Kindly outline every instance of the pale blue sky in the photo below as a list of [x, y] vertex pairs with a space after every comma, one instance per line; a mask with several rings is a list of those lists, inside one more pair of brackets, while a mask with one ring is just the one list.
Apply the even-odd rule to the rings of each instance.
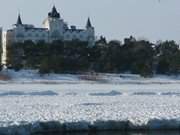
[[110, 39], [117, 39], [121, 40], [125, 37], [132, 35], [138, 38], [144, 38], [148, 39], [152, 41], [169, 39], [173, 39], [180, 42], [180, 0], [161, 0], [161, 4], [156, 0], [1, 0], [0, 9], [0, 23], [5, 29], [10, 28], [12, 24], [16, 22], [18, 11], [22, 12], [21, 13], [22, 19], [24, 23], [30, 23], [34, 24], [39, 27], [51, 9], [54, 3], [60, 12], [65, 21], [67, 21], [69, 25], [73, 24], [79, 27], [84, 27], [88, 16], [90, 16], [92, 23], [96, 29], [96, 35], [103, 35]]

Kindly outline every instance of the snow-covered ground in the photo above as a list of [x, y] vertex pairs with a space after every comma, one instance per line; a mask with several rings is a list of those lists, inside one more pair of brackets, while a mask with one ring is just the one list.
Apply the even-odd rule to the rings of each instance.
[[[79, 75], [53, 75], [42, 77], [34, 73], [28, 76], [27, 72], [22, 74], [14, 73], [14, 75], [11, 70], [12, 80], [0, 84], [0, 133], [25, 135], [33, 132], [46, 131], [52, 131], [91, 130], [135, 129], [180, 129], [180, 80], [176, 77], [164, 77], [160, 76], [153, 78], [142, 78], [136, 75], [121, 75], [103, 74], [98, 81], [89, 81], [81, 80]], [[49, 81], [53, 81], [53, 83], [48, 83]]]
[[0, 81], [1, 84], [6, 83], [21, 83], [19, 84], [25, 83], [27, 84], [28, 83], [32, 84], [37, 83], [37, 84], [41, 83], [56, 84], [71, 83], [75, 84], [84, 83], [102, 83], [121, 84], [172, 84], [172, 83], [176, 84], [180, 84], [180, 76], [165, 76], [161, 75], [155, 76], [152, 78], [144, 78], [138, 75], [126, 74], [105, 74], [101, 73], [97, 74], [79, 74], [75, 75], [71, 74], [51, 74], [41, 75], [35, 70], [22, 70], [18, 72], [16, 72], [12, 70], [6, 70], [1, 72], [0, 71], [0, 75], [6, 75], [11, 79], [7, 81]]

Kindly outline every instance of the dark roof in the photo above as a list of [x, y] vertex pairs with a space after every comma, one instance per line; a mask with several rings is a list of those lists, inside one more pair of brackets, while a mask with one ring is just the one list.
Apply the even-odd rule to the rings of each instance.
[[52, 11], [48, 13], [48, 17], [56, 18], [60, 18], [60, 14], [58, 13], [55, 6], [53, 6]]
[[88, 18], [86, 26], [86, 28], [92, 27], [91, 23], [90, 18]]
[[85, 30], [81, 29], [68, 29], [64, 32], [72, 32], [70, 33], [75, 32], [81, 32]]
[[14, 30], [12, 29], [8, 29], [7, 32], [12, 32]]
[[28, 27], [25, 27], [25, 30], [49, 30], [46, 28], [40, 28], [30, 27], [32, 28]]
[[20, 15], [19, 13], [16, 25], [22, 25], [22, 21]]

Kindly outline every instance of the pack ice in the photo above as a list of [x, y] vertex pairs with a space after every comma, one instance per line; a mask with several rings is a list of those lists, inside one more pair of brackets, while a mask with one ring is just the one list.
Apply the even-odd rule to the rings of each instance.
[[173, 77], [159, 76], [152, 78], [143, 78], [136, 75], [126, 75], [102, 74], [101, 79], [94, 81], [84, 80], [80, 79], [79, 75], [56, 75], [52, 74], [47, 76], [40, 76], [33, 72], [26, 73], [25, 71], [17, 73], [9, 71], [12, 76], [12, 79], [8, 81], [0, 81], [0, 134], [11, 135], [15, 134], [22, 135], [29, 135], [33, 133], [44, 132], [56, 132], [102, 130], [134, 130], [141, 129], [148, 130], [171, 129], [179, 129], [180, 125], [180, 81], [178, 77]]

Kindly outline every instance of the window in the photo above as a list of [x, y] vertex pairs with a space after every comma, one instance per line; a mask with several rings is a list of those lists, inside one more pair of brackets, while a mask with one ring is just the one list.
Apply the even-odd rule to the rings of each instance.
[[83, 37], [82, 33], [80, 36], [81, 40]]
[[73, 35], [73, 39], [77, 39], [77, 36], [75, 35]]
[[39, 34], [36, 33], [35, 36], [38, 37], [39, 37]]
[[47, 35], [44, 33], [43, 32], [42, 37], [45, 37]]
[[68, 35], [67, 33], [66, 38], [69, 39], [70, 37], [69, 33]]
[[29, 32], [28, 37], [32, 37], [32, 34], [30, 33]]

